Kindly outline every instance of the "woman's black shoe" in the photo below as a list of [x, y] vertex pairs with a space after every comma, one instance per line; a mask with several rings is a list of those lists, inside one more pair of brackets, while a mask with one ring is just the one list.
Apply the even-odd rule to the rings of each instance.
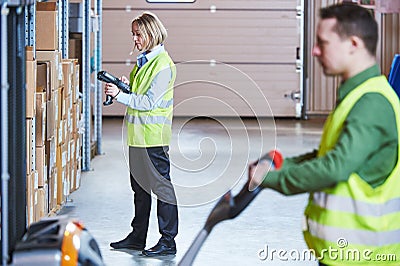
[[168, 246], [164, 244], [160, 243], [149, 249], [145, 250], [142, 251], [142, 254], [149, 257], [158, 256], [171, 255], [175, 255], [176, 253], [176, 246]]
[[139, 250], [143, 250], [145, 246], [145, 244], [141, 244], [137, 242], [134, 238], [135, 238], [131, 232], [127, 237], [122, 240], [115, 242], [110, 243], [110, 246], [115, 249], [128, 249]]

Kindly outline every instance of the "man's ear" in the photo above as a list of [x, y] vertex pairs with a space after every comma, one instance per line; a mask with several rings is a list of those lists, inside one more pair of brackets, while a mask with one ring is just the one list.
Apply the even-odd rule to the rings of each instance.
[[361, 48], [365, 47], [365, 45], [362, 39], [357, 36], [354, 35], [350, 37], [351, 49], [352, 52]]

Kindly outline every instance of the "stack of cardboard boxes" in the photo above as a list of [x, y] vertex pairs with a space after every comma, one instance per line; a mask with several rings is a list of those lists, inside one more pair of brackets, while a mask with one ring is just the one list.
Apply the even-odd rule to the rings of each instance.
[[32, 49], [27, 49], [26, 56], [26, 141], [26, 153], [27, 157], [26, 162], [27, 162], [26, 169], [27, 176], [26, 183], [27, 218], [28, 224], [36, 219], [35, 205], [37, 205], [39, 192], [38, 191], [39, 187], [38, 185], [39, 173], [36, 169], [35, 152], [36, 154], [35, 145], [35, 127], [36, 105], [36, 98], [35, 94], [36, 88], [37, 66]]
[[27, 211], [28, 215], [27, 220], [28, 224], [39, 220], [44, 217], [56, 212], [64, 204], [68, 195], [80, 186], [81, 154], [81, 136], [78, 132], [81, 118], [82, 102], [79, 98], [79, 64], [77, 59], [62, 59], [58, 44], [58, 14], [56, 2], [38, 2], [36, 10], [36, 58], [32, 47], [27, 47], [26, 59], [27, 101], [26, 109], [27, 123]]

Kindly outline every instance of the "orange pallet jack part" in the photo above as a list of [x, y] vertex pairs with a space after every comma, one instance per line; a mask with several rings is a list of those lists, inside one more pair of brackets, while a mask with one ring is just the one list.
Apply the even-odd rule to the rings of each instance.
[[99, 248], [95, 240], [84, 226], [79, 222], [64, 216], [57, 216], [55, 217], [45, 218], [38, 222], [31, 224], [21, 241], [18, 242], [12, 255], [12, 265], [53, 266], [67, 266], [84, 265], [103, 266], [104, 264]]
[[61, 250], [62, 254], [61, 261], [61, 265], [64, 266], [71, 266], [78, 265], [78, 252], [80, 248], [80, 237], [83, 227], [78, 223], [70, 221], [67, 225], [65, 229], [64, 236], [62, 243]]

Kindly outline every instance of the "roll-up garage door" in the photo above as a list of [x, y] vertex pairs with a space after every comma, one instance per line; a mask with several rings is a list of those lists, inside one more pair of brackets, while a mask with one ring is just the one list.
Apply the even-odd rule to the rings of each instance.
[[[132, 44], [130, 23], [133, 18], [145, 10], [155, 13], [162, 21], [166, 27], [169, 35], [165, 45], [167, 50], [177, 65], [178, 72], [174, 97], [175, 116], [194, 116], [198, 115], [211, 116], [285, 116], [290, 117], [299, 116], [299, 106], [301, 109], [302, 83], [302, 66], [301, 62], [302, 46], [302, 23], [301, 0], [255, 0], [251, 1], [227, 0], [216, 1], [204, 0], [197, 0], [191, 3], [152, 3], [145, 1], [103, 1], [103, 68], [117, 75], [128, 75], [135, 62], [136, 54], [131, 55]], [[121, 115], [125, 112], [123, 106], [115, 104], [102, 110], [104, 115]]]

